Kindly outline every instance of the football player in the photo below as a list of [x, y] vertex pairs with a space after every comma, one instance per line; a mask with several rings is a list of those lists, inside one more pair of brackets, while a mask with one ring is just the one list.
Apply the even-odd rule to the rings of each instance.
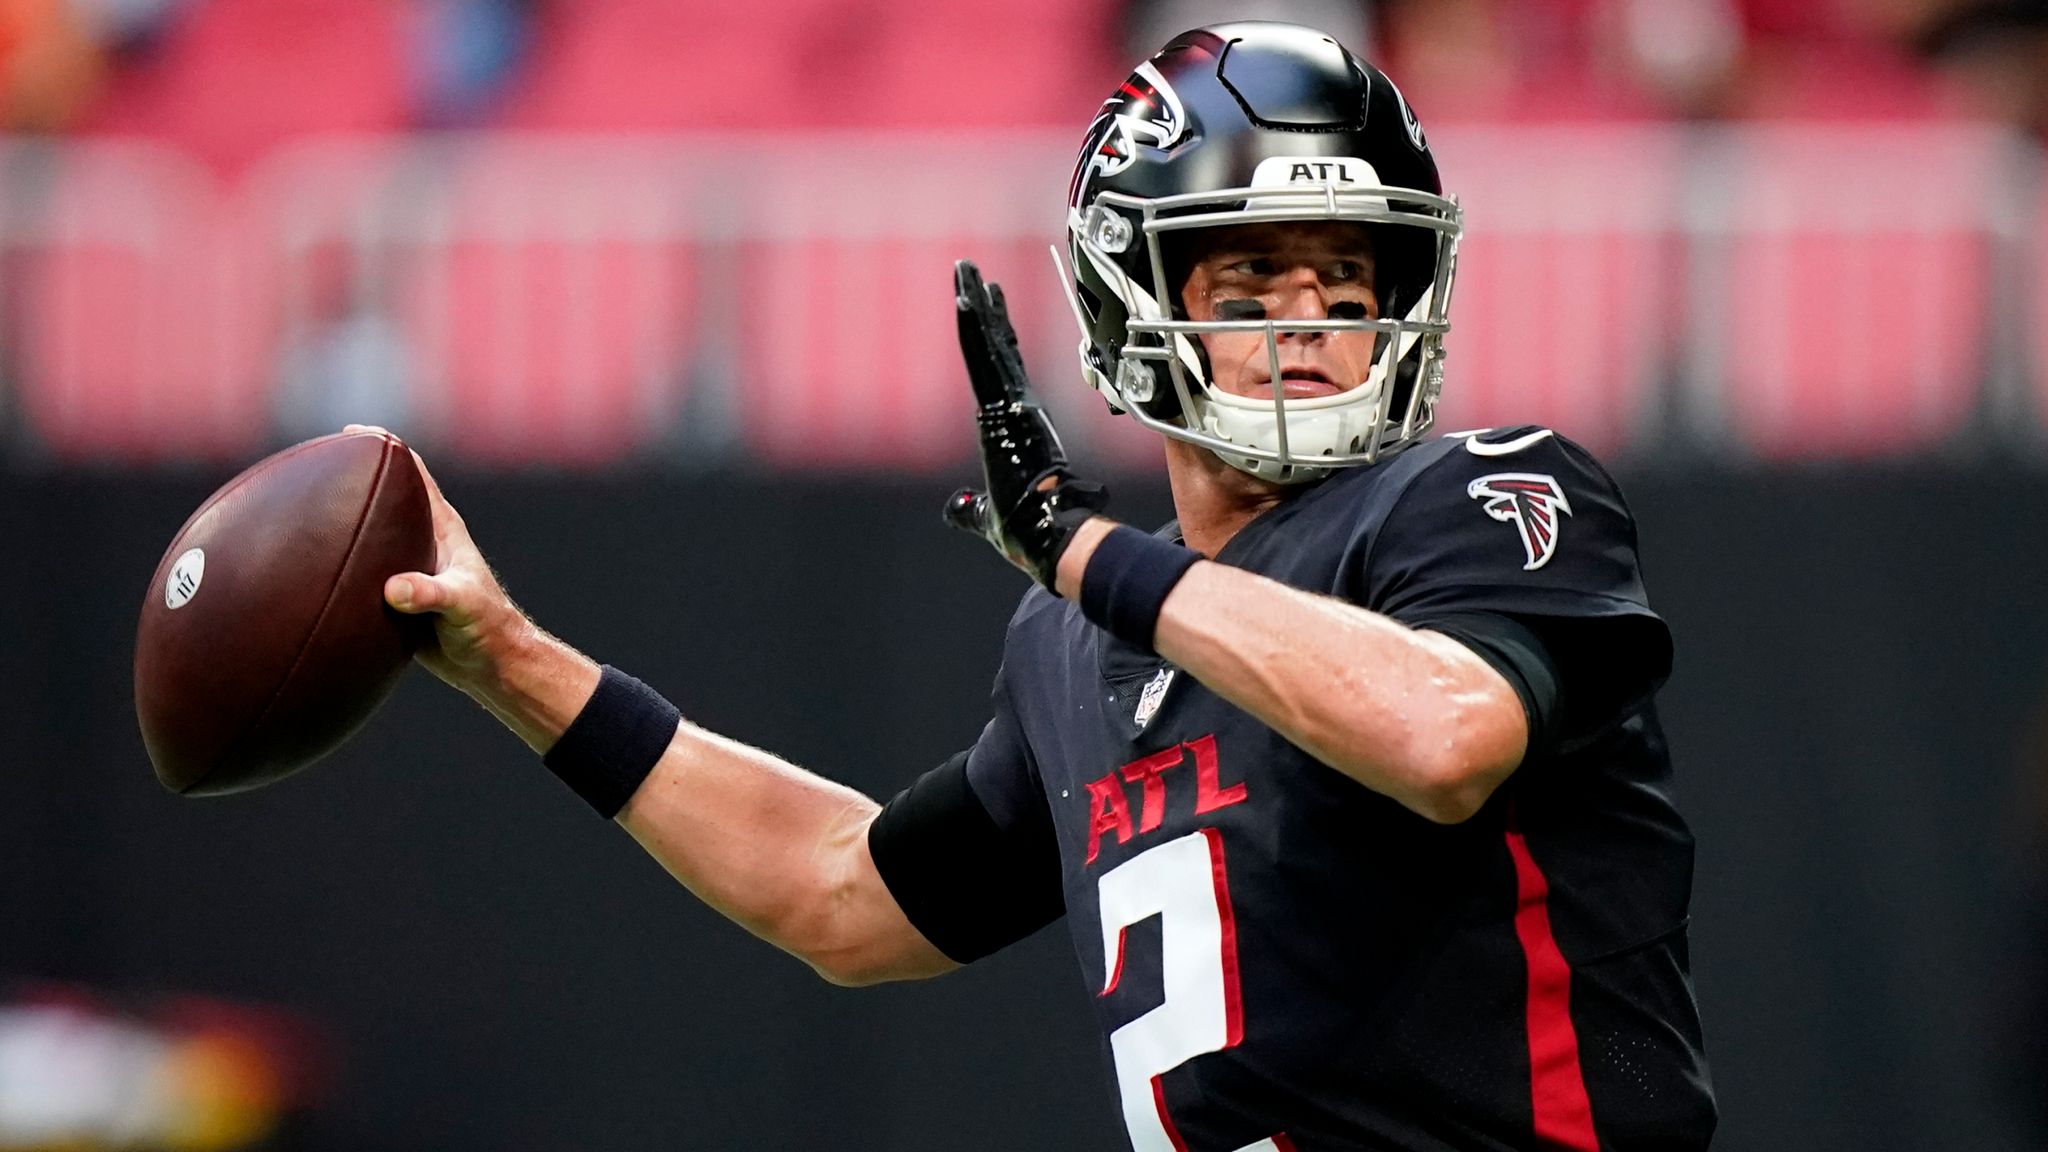
[[1559, 434], [1529, 426], [1430, 438], [1461, 225], [1414, 113], [1388, 78], [1320, 33], [1288, 25], [1243, 22], [1183, 34], [1119, 85], [1090, 130], [1071, 187], [1066, 252], [1084, 376], [1117, 409], [1162, 434], [1178, 521], [1148, 534], [1103, 516], [1103, 489], [1075, 476], [1028, 389], [1000, 293], [965, 262], [955, 270], [960, 341], [977, 399], [987, 491], [957, 493], [946, 512], [1034, 578], [1009, 627], [989, 725], [976, 743], [884, 805], [688, 723], [654, 691], [543, 633], [508, 600], [437, 489], [438, 571], [393, 577], [386, 596], [401, 611], [434, 613], [439, 645], [420, 660], [498, 715], [603, 815], [615, 818], [696, 895], [840, 984], [931, 976], [987, 955], [1064, 916], [1097, 1008], [1129, 1142], [1139, 1152], [1350, 1149], [1681, 1149], [1706, 1147], [1716, 1119], [1686, 958], [1692, 839], [1672, 803], [1672, 772], [1651, 699], [1671, 667], [1670, 636], [1645, 599], [1631, 514], [1600, 464]]

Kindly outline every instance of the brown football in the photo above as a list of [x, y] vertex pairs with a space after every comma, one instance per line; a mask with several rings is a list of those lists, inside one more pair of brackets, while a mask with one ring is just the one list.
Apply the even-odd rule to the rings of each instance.
[[396, 686], [418, 641], [429, 635], [424, 620], [403, 618], [384, 605], [381, 589], [390, 575], [431, 570], [436, 551], [425, 484], [406, 445], [384, 432], [350, 432], [307, 441], [261, 461], [219, 489], [186, 521], [159, 563], [144, 602], [138, 628], [134, 670], [137, 716], [156, 774], [165, 786], [184, 795], [217, 795], [267, 785], [325, 756], [357, 730]]

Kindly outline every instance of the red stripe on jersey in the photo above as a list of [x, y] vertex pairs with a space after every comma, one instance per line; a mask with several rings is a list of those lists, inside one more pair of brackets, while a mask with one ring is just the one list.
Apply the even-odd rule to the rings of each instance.
[[1171, 1120], [1165, 1101], [1161, 1076], [1155, 1075], [1150, 1080], [1156, 1111], [1162, 1126], [1176, 1152], [1188, 1152], [1187, 1144]]
[[1570, 969], [1554, 939], [1547, 904], [1548, 882], [1530, 852], [1524, 836], [1511, 820], [1505, 838], [1514, 862], [1518, 892], [1515, 927], [1526, 962], [1527, 988], [1526, 1018], [1535, 1136], [1542, 1147], [1581, 1152], [1599, 1152], [1592, 1120], [1590, 1103], [1580, 1066], [1578, 1044], [1569, 1009]]
[[1227, 1049], [1240, 1043], [1243, 1031], [1237, 945], [1234, 917], [1228, 886], [1223, 844], [1220, 831], [1214, 827], [1201, 829], [1209, 844], [1212, 867], [1212, 875], [1219, 916], [1221, 944], [1220, 948], [1226, 1016], [1227, 1037], [1223, 1047]]
[[1108, 977], [1105, 985], [1098, 997], [1105, 997], [1114, 992], [1120, 982], [1126, 950], [1126, 936], [1127, 926], [1118, 929], [1114, 967]]

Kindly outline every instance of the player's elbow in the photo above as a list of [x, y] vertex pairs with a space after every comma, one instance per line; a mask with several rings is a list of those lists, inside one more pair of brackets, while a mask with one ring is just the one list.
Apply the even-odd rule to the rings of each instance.
[[1486, 705], [1457, 709], [1452, 720], [1430, 736], [1427, 742], [1411, 751], [1409, 775], [1411, 786], [1407, 807], [1438, 824], [1461, 824], [1477, 814], [1521, 761], [1526, 747], [1526, 727], [1516, 702], [1512, 716]]
[[858, 988], [893, 982], [923, 979], [940, 975], [958, 966], [933, 948], [902, 940], [878, 938], [837, 948], [815, 950], [802, 957], [820, 978], [837, 987]]
[[869, 962], [859, 956], [805, 956], [806, 962], [821, 979], [834, 986], [844, 988], [863, 988], [887, 982], [895, 978], [883, 966]]
[[803, 903], [801, 914], [792, 916], [782, 940], [786, 949], [804, 961], [822, 980], [839, 987], [864, 987], [882, 983], [935, 976], [957, 966], [922, 938], [901, 912], [873, 866], [865, 845], [866, 820], [861, 820], [856, 831], [839, 838], [831, 851], [818, 853], [828, 864], [822, 869], [816, 893]]
[[822, 920], [803, 933], [794, 933], [784, 939], [783, 947], [813, 970], [821, 979], [834, 986], [851, 988], [864, 987], [902, 978], [883, 951], [846, 922], [858, 918], [843, 915], [832, 920]]
[[1499, 780], [1469, 772], [1450, 772], [1431, 779], [1411, 794], [1406, 806], [1436, 824], [1451, 825], [1465, 823], [1481, 810], [1497, 786]]

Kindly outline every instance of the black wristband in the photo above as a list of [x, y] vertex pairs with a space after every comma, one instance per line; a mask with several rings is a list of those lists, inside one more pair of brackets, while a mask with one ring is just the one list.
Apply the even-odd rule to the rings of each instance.
[[606, 664], [596, 691], [543, 759], [545, 766], [608, 820], [615, 817], [654, 768], [674, 737], [682, 716], [678, 709], [650, 686]]
[[1084, 617], [1124, 641], [1150, 652], [1163, 600], [1189, 569], [1202, 558], [1198, 552], [1127, 526], [1119, 526], [1103, 537], [1090, 557], [1081, 580], [1080, 603]]

